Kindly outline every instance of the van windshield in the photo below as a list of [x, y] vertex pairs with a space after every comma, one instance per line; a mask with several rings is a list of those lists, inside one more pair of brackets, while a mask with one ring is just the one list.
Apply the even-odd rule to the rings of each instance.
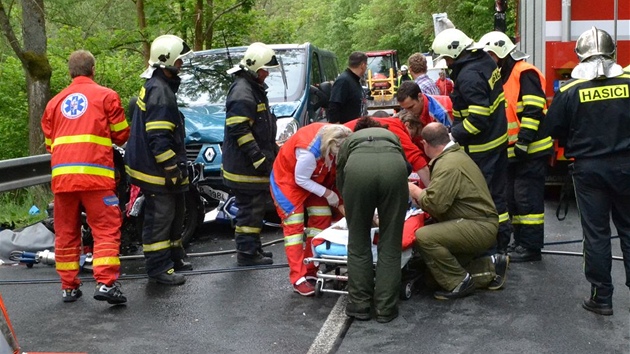
[[[186, 106], [190, 107], [214, 105], [225, 105], [226, 97], [230, 86], [233, 81], [233, 76], [225, 72], [232, 67], [226, 52], [211, 52], [204, 54], [198, 54], [189, 60], [182, 66], [180, 74], [182, 81], [177, 95], [180, 106]], [[285, 50], [279, 49], [275, 50], [277, 58], [283, 64], [279, 68], [269, 69], [269, 75], [264, 82], [269, 86], [267, 95], [270, 102], [296, 101], [302, 96], [306, 74], [306, 57], [304, 48], [294, 48]], [[230, 56], [233, 64], [237, 64], [244, 55], [244, 51], [230, 51]], [[282, 74], [284, 68], [287, 82], [286, 91]]]

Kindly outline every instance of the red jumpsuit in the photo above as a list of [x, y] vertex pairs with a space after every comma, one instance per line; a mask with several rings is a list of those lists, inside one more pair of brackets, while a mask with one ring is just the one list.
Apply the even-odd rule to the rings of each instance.
[[[312, 256], [311, 242], [314, 236], [331, 225], [332, 218], [331, 210], [325, 197], [314, 194], [298, 185], [295, 180], [295, 170], [297, 161], [296, 152], [298, 148], [307, 150], [313, 154], [317, 160], [317, 165], [311, 177], [312, 180], [328, 189], [334, 189], [334, 183], [336, 175], [335, 164], [328, 168], [325, 164], [320, 149], [321, 140], [318, 134], [319, 130], [328, 123], [312, 123], [300, 129], [281, 147], [274, 164], [271, 176], [271, 192], [278, 213], [282, 220], [286, 254], [290, 270], [289, 278], [292, 284], [296, 284], [299, 279], [306, 276], [315, 276], [316, 269], [313, 263], [307, 266], [303, 262], [304, 258]], [[304, 241], [304, 233], [306, 233], [306, 237]], [[306, 219], [306, 229], [304, 226]]]
[[120, 263], [119, 259], [120, 233], [122, 218], [118, 200], [115, 190], [115, 175], [112, 144], [123, 145], [129, 136], [129, 129], [119, 97], [115, 91], [97, 84], [91, 78], [84, 76], [75, 77], [71, 84], [48, 102], [42, 120], [42, 126], [47, 150], [52, 154], [51, 162], [52, 172], [52, 190], [55, 196], [54, 204], [55, 246], [56, 269], [62, 280], [62, 289], [75, 289], [82, 283], [78, 280], [81, 238], [81, 207], [85, 208], [88, 223], [92, 229], [94, 240], [93, 274], [97, 282], [109, 286], [118, 278]]

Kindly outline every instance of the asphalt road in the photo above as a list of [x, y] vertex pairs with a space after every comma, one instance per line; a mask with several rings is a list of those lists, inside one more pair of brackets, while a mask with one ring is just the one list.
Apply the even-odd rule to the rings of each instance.
[[[581, 299], [588, 295], [589, 287], [582, 273], [582, 257], [545, 254], [542, 262], [511, 264], [505, 288], [499, 292], [479, 291], [467, 298], [453, 301], [436, 301], [427, 289], [420, 286], [409, 300], [400, 302], [400, 317], [387, 324], [350, 320], [343, 314], [346, 296], [327, 293], [318, 298], [303, 298], [291, 291], [282, 242], [266, 247], [275, 254], [276, 268], [253, 270], [237, 268], [234, 254], [193, 257], [195, 271], [187, 273], [187, 283], [179, 287], [164, 287], [146, 282], [142, 260], [123, 260], [124, 277], [138, 277], [120, 281], [129, 300], [127, 306], [110, 306], [92, 299], [93, 283], [87, 273], [83, 286], [84, 296], [76, 303], [62, 303], [58, 279], [52, 266], [36, 265], [31, 269], [21, 266], [0, 266], [0, 290], [22, 349], [27, 352], [148, 353], [588, 353], [630, 353], [630, 293], [626, 287], [622, 261], [613, 262], [613, 275], [616, 287], [613, 316], [598, 316], [581, 309]], [[559, 222], [555, 217], [556, 200], [549, 198], [546, 213], [546, 243], [581, 239], [581, 231], [575, 206], [571, 207], [566, 221]], [[231, 228], [224, 225], [205, 225], [188, 252], [194, 254], [233, 249]], [[559, 250], [581, 252], [581, 243], [546, 246], [547, 251]], [[282, 235], [279, 229], [265, 228], [263, 242], [278, 240]], [[620, 255], [618, 241], [614, 240], [613, 255]]]

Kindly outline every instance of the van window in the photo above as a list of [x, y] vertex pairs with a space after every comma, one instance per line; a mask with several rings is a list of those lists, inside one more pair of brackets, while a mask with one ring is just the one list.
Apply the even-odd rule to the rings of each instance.
[[318, 55], [315, 51], [312, 56], [311, 67], [310, 77], [310, 81], [311, 85], [319, 85], [322, 81], [322, 77], [319, 62], [319, 57]]
[[326, 81], [333, 81], [338, 77], [339, 73], [338, 67], [336, 59], [333, 55], [326, 54], [321, 56], [321, 61], [323, 65], [323, 69]]

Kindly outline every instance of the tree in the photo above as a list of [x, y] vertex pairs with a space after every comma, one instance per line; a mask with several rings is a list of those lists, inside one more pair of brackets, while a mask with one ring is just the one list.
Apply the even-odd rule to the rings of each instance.
[[29, 135], [29, 154], [39, 154], [45, 151], [44, 142], [40, 122], [47, 103], [50, 97], [50, 80], [52, 69], [48, 60], [43, 0], [21, 0], [22, 22], [22, 45], [18, 39], [11, 23], [10, 12], [5, 11], [4, 0], [0, 0], [0, 24], [2, 31], [23, 67], [26, 77], [28, 105]]

